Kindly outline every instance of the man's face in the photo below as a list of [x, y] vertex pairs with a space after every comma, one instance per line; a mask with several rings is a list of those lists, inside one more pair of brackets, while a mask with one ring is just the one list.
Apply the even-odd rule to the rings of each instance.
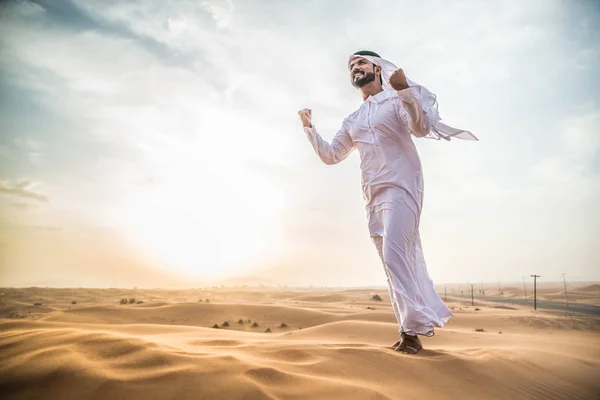
[[351, 81], [353, 86], [357, 88], [361, 88], [371, 82], [375, 80], [375, 72], [377, 67], [372, 63], [365, 59], [360, 57], [358, 57], [351, 60], [349, 65], [349, 69]]

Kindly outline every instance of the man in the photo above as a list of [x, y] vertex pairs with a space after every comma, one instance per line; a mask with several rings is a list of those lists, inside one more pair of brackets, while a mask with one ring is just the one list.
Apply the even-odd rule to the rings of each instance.
[[298, 112], [309, 140], [317, 154], [325, 164], [332, 165], [344, 160], [354, 149], [358, 149], [361, 161], [362, 185], [370, 234], [382, 261], [387, 278], [390, 298], [399, 327], [400, 339], [392, 345], [392, 349], [414, 355], [423, 347], [417, 335], [433, 336], [435, 326], [442, 327], [453, 315], [436, 293], [427, 271], [420, 240], [419, 223], [423, 200], [423, 183], [421, 162], [411, 136], [449, 139], [453, 137], [478, 140], [468, 132], [452, 128], [440, 122], [435, 96], [425, 88], [407, 79], [403, 71], [371, 51], [360, 51], [350, 56], [348, 63], [351, 82], [360, 92], [364, 101], [360, 108], [345, 119], [341, 128], [330, 143], [324, 141], [312, 123], [312, 110], [305, 109]]

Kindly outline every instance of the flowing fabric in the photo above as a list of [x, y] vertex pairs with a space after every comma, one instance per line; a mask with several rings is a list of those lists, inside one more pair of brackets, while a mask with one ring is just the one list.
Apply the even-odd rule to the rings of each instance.
[[[423, 86], [407, 78], [408, 83], [410, 88], [415, 88], [416, 93], [418, 93], [418, 100], [430, 122], [430, 129], [428, 133], [425, 137], [435, 139], [442, 139], [449, 140], [453, 137], [468, 140], [479, 140], [471, 132], [451, 127], [441, 122], [441, 118], [438, 111], [438, 104], [436, 96]], [[348, 62], [357, 57], [366, 59], [382, 68], [382, 85], [384, 90], [394, 90], [389, 83], [390, 75], [399, 68], [395, 64], [382, 58], [364, 55], [357, 56], [351, 55]]]
[[387, 278], [391, 302], [401, 332], [412, 334], [431, 335], [435, 327], [443, 327], [452, 316], [451, 312], [438, 296], [428, 272], [421, 244], [419, 225], [423, 202], [423, 176], [421, 162], [412, 137], [425, 137], [449, 140], [453, 137], [470, 140], [478, 140], [469, 132], [450, 127], [440, 122], [435, 95], [411, 80], [407, 89], [396, 91], [388, 83], [391, 73], [397, 69], [395, 65], [378, 57], [360, 56], [382, 67], [384, 90], [367, 98], [359, 108], [345, 119], [330, 143], [323, 139], [314, 124], [304, 130], [316, 153], [325, 164], [332, 165], [340, 162], [356, 149], [360, 155], [361, 182], [370, 236], [379, 254]]
[[436, 293], [433, 282], [428, 274], [420, 238], [419, 224], [421, 205], [416, 203], [413, 198], [401, 190], [396, 197], [394, 203], [385, 203], [372, 209], [369, 216], [369, 228], [371, 236], [382, 262], [387, 279], [389, 294], [396, 319], [399, 326], [399, 331], [411, 334], [431, 335], [436, 327], [443, 327], [452, 316], [451, 312]]

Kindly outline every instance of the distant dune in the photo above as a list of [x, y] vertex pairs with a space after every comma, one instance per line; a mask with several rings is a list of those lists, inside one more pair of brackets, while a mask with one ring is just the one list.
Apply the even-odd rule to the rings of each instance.
[[586, 292], [595, 292], [595, 293], [600, 295], [600, 284], [595, 284], [591, 285], [588, 285], [581, 287], [578, 288], [577, 291]]
[[[344, 399], [596, 399], [600, 391], [600, 319], [577, 314], [537, 312], [516, 306], [499, 308], [497, 303], [453, 301], [449, 303], [455, 315], [445, 329], [438, 329], [434, 338], [423, 338], [425, 350], [414, 356], [400, 354], [386, 348], [397, 339], [397, 326], [385, 291], [370, 290], [261, 288], [166, 290], [0, 288], [0, 391], [3, 399]], [[583, 293], [598, 290], [592, 286], [577, 289]], [[371, 301], [373, 294], [379, 294], [384, 301]], [[118, 304], [122, 298], [128, 298], [127, 304]]]

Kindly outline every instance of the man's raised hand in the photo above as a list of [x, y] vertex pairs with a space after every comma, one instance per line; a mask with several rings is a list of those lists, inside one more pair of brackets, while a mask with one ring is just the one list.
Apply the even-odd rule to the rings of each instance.
[[312, 120], [312, 110], [310, 109], [304, 109], [298, 112], [298, 113], [301, 119], [302, 123], [304, 127], [312, 127], [311, 118]]
[[399, 68], [392, 73], [390, 77], [389, 82], [393, 89], [397, 90], [397, 91], [406, 89], [409, 87], [407, 79], [402, 69], [400, 68]]

